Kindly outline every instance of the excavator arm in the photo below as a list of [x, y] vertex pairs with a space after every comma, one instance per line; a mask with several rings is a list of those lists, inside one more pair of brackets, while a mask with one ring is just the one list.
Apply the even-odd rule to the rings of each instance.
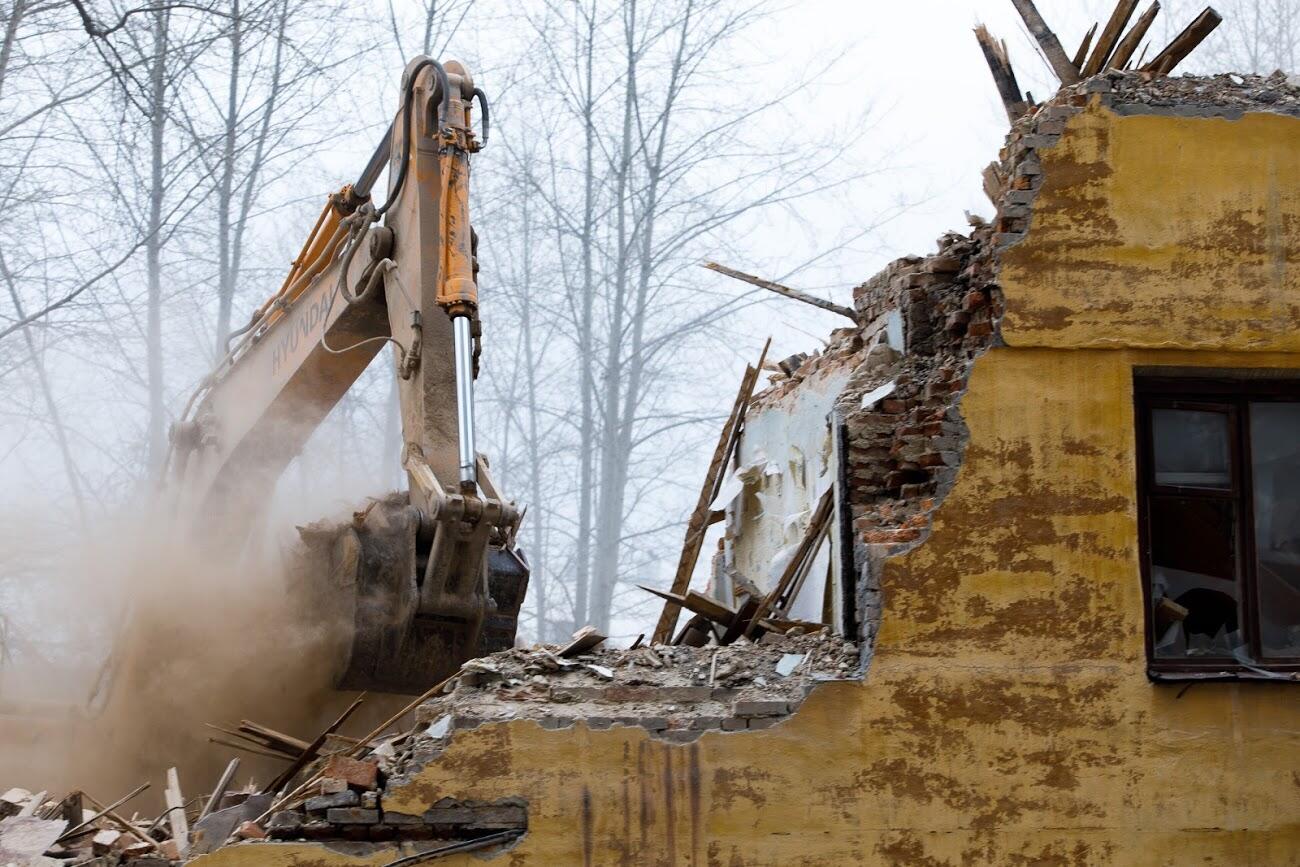
[[[342, 619], [350, 639], [338, 683], [343, 687], [419, 692], [472, 656], [510, 645], [527, 577], [526, 564], [513, 543], [521, 513], [497, 492], [474, 442], [473, 395], [479, 328], [474, 234], [469, 219], [469, 159], [482, 145], [472, 126], [473, 103], [481, 103], [485, 141], [488, 103], [463, 66], [417, 56], [403, 73], [401, 104], [387, 135], [358, 181], [331, 196], [280, 289], [258, 309], [191, 401], [173, 431], [172, 478], [180, 512], [200, 518], [221, 540], [240, 540], [259, 517], [280, 473], [384, 346], [390, 346], [398, 383], [409, 494], [360, 512], [350, 531], [328, 539], [328, 580], [312, 587]], [[375, 207], [369, 192], [386, 163], [390, 181], [385, 205]]]

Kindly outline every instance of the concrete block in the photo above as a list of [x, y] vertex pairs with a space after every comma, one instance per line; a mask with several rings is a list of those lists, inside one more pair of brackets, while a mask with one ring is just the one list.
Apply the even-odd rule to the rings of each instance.
[[321, 778], [319, 786], [319, 793], [323, 795], [335, 794], [348, 790], [348, 785], [346, 780], [331, 777]]
[[354, 808], [336, 808], [329, 810], [326, 814], [326, 821], [333, 825], [375, 824], [379, 822], [379, 811], [374, 809]]
[[301, 829], [303, 822], [303, 816], [296, 811], [284, 810], [273, 813], [267, 822], [266, 829], [270, 836], [283, 837], [293, 836]]
[[341, 792], [309, 798], [304, 804], [304, 808], [309, 812], [317, 813], [336, 808], [359, 806], [360, 797], [356, 791], [348, 789]]
[[732, 715], [736, 717], [754, 717], [783, 716], [789, 713], [789, 705], [786, 701], [766, 700], [744, 700], [734, 702], [732, 708]]

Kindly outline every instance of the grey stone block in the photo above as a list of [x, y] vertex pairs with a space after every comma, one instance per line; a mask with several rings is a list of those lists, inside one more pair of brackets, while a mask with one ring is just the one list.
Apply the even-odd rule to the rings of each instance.
[[379, 811], [375, 809], [353, 808], [336, 808], [326, 811], [326, 821], [334, 825], [365, 824], [377, 824], [379, 820]]
[[786, 701], [766, 700], [743, 700], [733, 703], [732, 714], [737, 717], [754, 717], [781, 716], [789, 713], [789, 705]]
[[360, 796], [356, 791], [346, 790], [335, 794], [322, 795], [310, 798], [305, 802], [304, 807], [308, 812], [319, 813], [330, 809], [357, 806], [360, 801]]

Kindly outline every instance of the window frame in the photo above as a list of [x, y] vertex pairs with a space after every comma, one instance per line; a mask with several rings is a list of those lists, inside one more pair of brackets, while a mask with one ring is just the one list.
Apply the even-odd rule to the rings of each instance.
[[[1259, 620], [1253, 479], [1249, 404], [1265, 402], [1300, 402], [1300, 379], [1267, 379], [1243, 373], [1243, 378], [1136, 375], [1134, 381], [1134, 401], [1136, 445], [1136, 485], [1144, 631], [1148, 676], [1153, 680], [1222, 679], [1272, 679], [1300, 671], [1300, 657], [1262, 657]], [[1154, 655], [1155, 633], [1152, 598], [1150, 504], [1153, 497], [1182, 497], [1233, 500], [1237, 516], [1235, 539], [1240, 587], [1240, 617], [1252, 663], [1247, 666], [1230, 657], [1158, 658]], [[1230, 490], [1156, 484], [1151, 410], [1162, 408], [1227, 412], [1229, 416]]]

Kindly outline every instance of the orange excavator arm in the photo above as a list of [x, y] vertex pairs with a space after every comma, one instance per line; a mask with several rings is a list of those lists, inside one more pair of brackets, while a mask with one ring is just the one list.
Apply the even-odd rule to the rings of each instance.
[[[331, 196], [279, 291], [258, 308], [247, 327], [236, 333], [226, 356], [204, 382], [173, 429], [172, 482], [182, 513], [199, 516], [225, 539], [240, 539], [261, 511], [281, 471], [385, 345], [391, 345], [399, 390], [409, 495], [404, 503], [389, 503], [372, 516], [389, 546], [374, 557], [337, 556], [343, 571], [369, 568], [372, 574], [334, 576], [356, 598], [351, 606], [356, 636], [342, 684], [416, 692], [438, 673], [485, 649], [483, 621], [493, 618], [492, 641], [512, 640], [522, 586], [509, 588], [508, 623], [503, 626], [501, 600], [492, 594], [487, 562], [527, 579], [526, 567], [512, 546], [520, 512], [498, 494], [475, 447], [473, 392], [479, 329], [474, 236], [469, 219], [469, 160], [486, 139], [487, 102], [463, 66], [418, 56], [404, 70], [400, 110], [360, 179]], [[390, 191], [382, 207], [371, 204], [369, 190], [387, 163]], [[476, 97], [483, 110], [482, 141], [471, 126]], [[368, 543], [367, 527], [358, 526], [354, 547]]]

